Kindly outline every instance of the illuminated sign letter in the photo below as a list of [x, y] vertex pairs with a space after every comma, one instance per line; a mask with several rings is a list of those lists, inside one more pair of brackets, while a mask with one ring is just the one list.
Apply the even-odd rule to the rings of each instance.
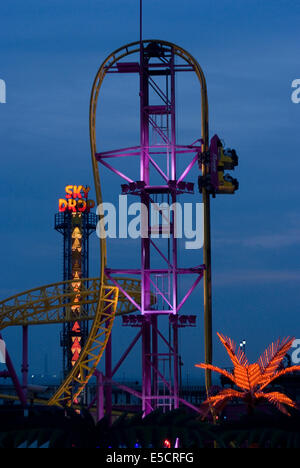
[[72, 191], [73, 187], [72, 185], [68, 185], [68, 187], [67, 185], [65, 189], [66, 193], [66, 198], [68, 199], [72, 197]]
[[68, 201], [68, 209], [71, 211], [76, 212], [76, 200], [70, 199]]
[[85, 200], [81, 199], [77, 201], [77, 207], [79, 212], [83, 212], [85, 211], [87, 206], [87, 202]]
[[88, 213], [93, 207], [94, 209], [95, 203], [93, 200], [87, 200], [87, 207]]
[[77, 186], [74, 185], [73, 188], [73, 198], [77, 198], [81, 199], [82, 198], [81, 191], [82, 187], [81, 185]]
[[90, 190], [90, 187], [82, 187], [82, 189], [84, 193], [84, 198], [88, 199], [86, 198], [88, 198], [88, 194]]
[[64, 199], [59, 199], [59, 212], [64, 212], [66, 209], [68, 204], [66, 200]]

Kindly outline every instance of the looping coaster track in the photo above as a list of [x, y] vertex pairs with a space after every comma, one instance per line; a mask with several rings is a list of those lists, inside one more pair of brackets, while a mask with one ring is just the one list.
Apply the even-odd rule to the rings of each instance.
[[[85, 279], [81, 280], [81, 305], [89, 305], [86, 309], [82, 306], [80, 314], [75, 320], [91, 320], [92, 324], [87, 341], [76, 363], [69, 374], [48, 402], [49, 405], [69, 406], [77, 399], [94, 373], [107, 345], [116, 315], [127, 314], [137, 309], [133, 304], [141, 304], [141, 288], [140, 281], [126, 278], [117, 278], [121, 288], [110, 284], [106, 276], [105, 271], [107, 264], [107, 252], [105, 236], [100, 236], [100, 273], [99, 278]], [[56, 283], [21, 293], [0, 302], [0, 330], [10, 326], [47, 325], [73, 321], [75, 316], [70, 313], [76, 294], [72, 288], [72, 281]], [[116, 50], [105, 59], [98, 71], [93, 84], [90, 103], [90, 139], [93, 174], [97, 205], [102, 203], [102, 195], [96, 145], [96, 112], [100, 89], [107, 72], [118, 62], [125, 57], [140, 52], [141, 43], [145, 47], [151, 43], [157, 43], [161, 46], [171, 48], [173, 53], [183, 59], [186, 63], [196, 74], [199, 80], [201, 88], [201, 113], [202, 151], [208, 151], [208, 110], [206, 84], [204, 75], [199, 65], [193, 57], [183, 49], [169, 42], [157, 40], [147, 40], [126, 45]], [[204, 290], [206, 314], [206, 361], [209, 362], [211, 350], [210, 331], [210, 312], [211, 292], [207, 286], [210, 274], [209, 265], [209, 252], [204, 246], [204, 262], [206, 266], [204, 273]], [[209, 195], [206, 200], [207, 210], [203, 213], [206, 218], [209, 212]], [[208, 230], [210, 224], [204, 218], [204, 224]], [[130, 302], [127, 297], [131, 297], [135, 300]], [[205, 204], [205, 193], [203, 194]]]

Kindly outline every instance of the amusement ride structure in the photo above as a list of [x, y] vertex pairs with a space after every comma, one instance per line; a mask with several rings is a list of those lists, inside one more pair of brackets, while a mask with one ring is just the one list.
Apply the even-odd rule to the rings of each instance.
[[[63, 235], [63, 281], [73, 280], [72, 285], [74, 292], [78, 292], [77, 305], [71, 306], [71, 310], [74, 317], [81, 315], [81, 309], [89, 307], [86, 305], [81, 305], [81, 284], [78, 280], [89, 277], [89, 236], [96, 230], [97, 220], [96, 214], [90, 212], [95, 203], [91, 200], [88, 200], [89, 187], [77, 186], [69, 186], [66, 187], [66, 199], [59, 199], [59, 211], [55, 216], [55, 230]], [[88, 337], [88, 321], [81, 321], [76, 320], [72, 323], [64, 323], [61, 335], [61, 345], [63, 349], [63, 375], [66, 377], [78, 359]]]
[[[207, 89], [204, 75], [198, 63], [187, 51], [172, 43], [162, 40], [142, 40], [142, 34], [139, 41], [123, 46], [109, 55], [98, 70], [92, 89], [90, 107], [90, 138], [95, 192], [98, 209], [100, 237], [100, 274], [98, 278], [88, 278], [87, 268], [69, 270], [73, 239], [82, 248], [95, 226], [95, 215], [73, 213], [69, 210], [56, 216], [56, 229], [64, 235], [66, 249], [64, 281], [28, 291], [0, 302], [0, 330], [17, 325], [23, 329], [22, 382], [20, 382], [8, 352], [6, 356], [7, 369], [0, 376], [12, 378], [16, 391], [16, 396], [24, 406], [27, 401], [28, 375], [28, 326], [61, 323], [66, 337], [64, 352], [70, 354], [65, 359], [64, 380], [46, 404], [50, 405], [69, 406], [80, 402], [80, 396], [92, 376], [96, 376], [98, 384], [97, 406], [99, 418], [112, 412], [112, 384], [139, 397], [144, 416], [159, 407], [170, 409], [186, 404], [197, 411], [196, 407], [180, 398], [179, 366], [180, 356], [178, 336], [181, 327], [196, 326], [196, 316], [182, 314], [182, 309], [202, 280], [204, 291], [204, 332], [205, 362], [212, 363], [212, 306], [210, 228], [210, 199], [218, 194], [233, 194], [238, 187], [237, 181], [223, 171], [235, 169], [237, 158], [234, 150], [225, 150], [217, 134], [209, 141]], [[113, 74], [119, 74], [121, 78], [129, 73], [139, 76], [140, 115], [140, 140], [139, 145], [100, 152], [96, 144], [96, 116], [101, 86]], [[118, 185], [120, 195], [131, 197], [140, 202], [141, 210], [141, 235], [137, 240], [137, 267], [122, 268], [108, 263], [104, 216], [101, 208], [103, 201], [100, 177], [105, 171], [109, 171], [121, 181]], [[186, 267], [179, 262], [176, 226], [176, 209], [165, 210], [164, 206], [177, 207], [181, 196], [195, 194], [195, 184], [188, 177], [196, 167], [200, 174], [197, 186], [202, 196], [204, 223], [203, 262]], [[201, 95], [201, 134], [192, 144], [178, 145], [176, 139], [176, 99], [175, 86], [178, 73], [195, 73], [200, 83]], [[141, 393], [114, 382], [113, 377], [138, 341], [141, 341], [141, 368], [142, 389]], [[137, 327], [138, 333], [113, 368], [112, 361], [112, 330], [116, 316], [122, 316], [122, 325]], [[150, 206], [158, 207], [155, 226], [150, 219]], [[105, 373], [101, 373], [97, 368], [102, 356], [105, 364]], [[120, 170], [117, 163], [128, 159], [125, 172]], [[211, 386], [210, 369], [206, 371], [206, 388]], [[75, 355], [69, 352], [76, 340]]]

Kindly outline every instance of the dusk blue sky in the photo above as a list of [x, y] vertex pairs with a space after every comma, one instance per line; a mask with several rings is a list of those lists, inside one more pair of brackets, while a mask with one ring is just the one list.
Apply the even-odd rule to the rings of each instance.
[[[300, 338], [299, 318], [300, 306], [300, 202], [299, 188], [300, 166], [300, 106], [291, 102], [291, 82], [300, 76], [299, 41], [300, 1], [258, 0], [144, 0], [143, 37], [161, 39], [176, 43], [191, 53], [199, 62], [206, 76], [208, 90], [210, 137], [216, 133], [239, 154], [239, 165], [235, 172], [241, 186], [234, 196], [220, 196], [212, 200], [213, 320], [214, 338], [214, 364], [223, 366], [229, 364], [216, 336], [217, 330], [237, 340], [246, 339], [248, 359], [255, 360], [272, 340], [288, 335]], [[25, 1], [12, 0], [1, 4], [0, 31], [0, 79], [6, 80], [7, 104], [0, 104], [1, 191], [2, 221], [0, 225], [2, 278], [0, 288], [0, 299], [33, 287], [58, 281], [62, 278], [62, 240], [53, 228], [54, 212], [67, 184], [93, 184], [90, 154], [88, 125], [90, 92], [96, 72], [108, 54], [122, 45], [139, 39], [139, 0], [29, 0]], [[138, 95], [133, 81], [106, 84], [103, 89], [103, 107], [99, 116], [99, 133], [105, 149], [137, 144], [138, 116], [134, 116]], [[184, 329], [181, 336], [184, 378], [198, 379], [202, 371], [194, 368], [194, 364], [203, 360], [203, 288], [200, 284], [186, 311], [199, 317], [197, 329]], [[50, 373], [60, 372], [59, 327], [31, 327], [31, 373], [43, 372], [46, 357]], [[199, 92], [196, 81], [180, 79], [178, 85], [178, 121], [183, 124], [182, 139], [187, 144], [200, 137]], [[5, 330], [3, 334], [11, 354], [18, 364], [21, 334], [19, 330]], [[114, 356], [119, 356], [134, 333], [116, 324]], [[130, 264], [132, 252], [119, 245], [109, 255], [112, 263]], [[90, 275], [98, 275], [98, 241], [94, 235], [92, 243]], [[126, 366], [121, 377], [139, 376], [141, 371]], [[107, 186], [103, 197], [109, 202], [113, 195]], [[126, 100], [130, 92], [135, 93], [136, 102]], [[195, 264], [202, 263], [202, 250], [193, 255], [199, 256]]]

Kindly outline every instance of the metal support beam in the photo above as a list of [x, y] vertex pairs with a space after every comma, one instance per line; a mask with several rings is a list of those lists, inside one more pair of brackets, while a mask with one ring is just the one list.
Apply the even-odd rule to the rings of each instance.
[[23, 348], [22, 369], [21, 367], [22, 375], [22, 387], [25, 399], [27, 399], [28, 381], [28, 371], [29, 367], [28, 358], [28, 326], [26, 325], [22, 327], [23, 333]]

